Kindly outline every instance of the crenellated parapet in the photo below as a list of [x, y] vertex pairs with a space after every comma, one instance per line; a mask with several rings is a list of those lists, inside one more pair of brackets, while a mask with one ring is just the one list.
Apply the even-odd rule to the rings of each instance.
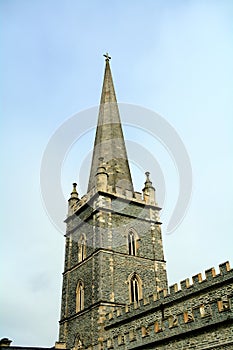
[[[127, 327], [123, 332], [119, 331], [111, 337], [105, 340], [104, 345], [104, 349], [119, 349], [122, 345], [122, 349], [144, 349], [149, 344], [156, 347], [163, 343], [168, 343], [178, 338], [180, 343], [190, 336], [190, 334], [195, 335], [200, 334], [200, 329], [202, 333], [209, 330], [207, 329], [212, 329], [212, 334], [215, 327], [218, 327], [222, 324], [231, 324], [233, 320], [233, 315], [232, 304], [233, 300], [231, 295], [226, 301], [221, 300], [207, 304], [205, 307], [201, 306], [189, 311], [180, 312], [175, 315], [170, 315], [160, 319], [155, 318], [155, 320], [144, 325], [142, 320], [141, 325], [130, 328]], [[174, 342], [173, 349], [176, 346]]]
[[148, 310], [157, 306], [161, 305], [161, 303], [165, 304], [173, 302], [174, 300], [178, 301], [180, 299], [184, 300], [189, 298], [190, 296], [197, 295], [201, 293], [206, 289], [214, 288], [219, 285], [220, 285], [226, 281], [233, 280], [233, 269], [231, 269], [228, 261], [219, 265], [219, 271], [218, 275], [213, 267], [205, 271], [205, 278], [203, 278], [201, 273], [197, 274], [192, 277], [192, 282], [191, 284], [189, 278], [181, 281], [179, 286], [177, 283], [169, 287], [169, 290], [162, 290], [152, 295], [141, 300], [137, 303], [128, 305], [119, 309], [119, 308], [108, 314], [109, 320], [119, 319], [119, 317], [125, 317], [129, 318], [132, 312], [135, 315]]
[[149, 178], [149, 172], [146, 172], [147, 180], [146, 178], [145, 186], [141, 192], [135, 192], [131, 190], [127, 190], [119, 185], [114, 187], [108, 184], [108, 174], [106, 171], [105, 164], [100, 164], [97, 169], [96, 178], [96, 185], [83, 196], [79, 199], [76, 189], [77, 184], [75, 182], [73, 185], [73, 191], [71, 192], [71, 196], [69, 200], [67, 219], [64, 221], [68, 223], [82, 208], [88, 205], [93, 206], [95, 202], [95, 198], [100, 194], [128, 202], [136, 203], [144, 206], [146, 205], [155, 207], [157, 211], [157, 219], [159, 219], [158, 213], [161, 209], [157, 204], [155, 200], [155, 190]]
[[[118, 187], [115, 193], [112, 189], [113, 188], [109, 188], [105, 191], [94, 188], [85, 195], [80, 198], [82, 199], [76, 199], [70, 206], [71, 209], [69, 213], [68, 212], [68, 217], [74, 215], [81, 208], [87, 204], [90, 204], [90, 202], [93, 198], [95, 196], [100, 193], [106, 195], [107, 195], [124, 200], [128, 202], [130, 199], [130, 201], [144, 205], [149, 205], [152, 203], [148, 203], [148, 200], [146, 200], [141, 192], [133, 192], [135, 193], [125, 191], [122, 187]], [[162, 209], [156, 205], [156, 209], [159, 211]], [[154, 202], [153, 205], [155, 205]]]
[[128, 192], [119, 187], [115, 193], [110, 187], [105, 191], [94, 188], [85, 195], [80, 198], [76, 197], [69, 199], [68, 215], [64, 222], [67, 224], [67, 233], [71, 232], [84, 222], [89, 217], [99, 211], [103, 211], [129, 215], [132, 205], [135, 205], [138, 209], [135, 215], [135, 218], [149, 221], [159, 225], [161, 224], [159, 214], [161, 208], [157, 204], [148, 202], [148, 199], [144, 198], [142, 193], [136, 192], [137, 193]]
[[143, 299], [138, 303], [127, 305], [121, 308], [115, 309], [106, 316], [107, 321], [105, 327], [107, 335], [104, 344], [104, 349], [140, 349], [147, 344], [159, 344], [167, 339], [168, 343], [171, 339], [185, 339], [189, 333], [193, 334], [198, 333], [200, 329], [204, 332], [227, 323], [232, 324], [233, 318], [233, 271], [230, 267], [229, 261], [219, 265], [219, 271], [217, 274], [214, 268], [209, 269], [205, 271], [205, 278], [200, 273], [192, 277], [192, 282], [186, 279], [177, 284], [170, 286], [169, 290], [164, 290], [149, 297]]

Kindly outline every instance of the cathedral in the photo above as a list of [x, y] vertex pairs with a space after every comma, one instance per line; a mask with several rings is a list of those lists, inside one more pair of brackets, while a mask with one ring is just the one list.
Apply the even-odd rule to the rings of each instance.
[[[156, 201], [155, 190], [150, 179], [150, 173], [146, 171], [144, 187], [141, 193], [134, 190], [112, 76], [110, 66], [110, 57], [106, 53], [104, 78], [87, 192], [81, 199], [78, 193], [78, 186], [75, 182], [68, 202], [68, 214], [65, 221], [67, 226], [65, 237], [65, 257], [62, 292], [61, 311], [59, 326], [59, 338], [53, 348], [70, 350], [145, 349], [185, 349], [208, 350], [233, 349], [233, 271], [227, 261], [219, 266], [219, 272], [212, 268], [205, 271], [205, 276], [198, 274], [177, 284], [169, 287], [164, 257], [160, 216], [160, 208]], [[0, 343], [6, 349], [19, 349], [10, 345], [9, 339], [2, 339]]]

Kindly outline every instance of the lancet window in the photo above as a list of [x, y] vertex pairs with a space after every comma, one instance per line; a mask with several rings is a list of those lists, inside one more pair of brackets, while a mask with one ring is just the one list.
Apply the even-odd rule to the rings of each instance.
[[82, 281], [79, 281], [76, 289], [76, 312], [79, 312], [83, 310], [84, 308], [84, 285]]
[[83, 261], [86, 257], [86, 237], [83, 235], [81, 235], [78, 246], [78, 260], [79, 262]]
[[128, 234], [128, 251], [129, 255], [133, 255], [136, 256], [137, 254], [137, 237], [136, 232], [135, 232], [131, 229]]
[[142, 282], [140, 278], [137, 274], [133, 274], [129, 281], [129, 292], [130, 302], [132, 303], [139, 302], [140, 299], [142, 299]]

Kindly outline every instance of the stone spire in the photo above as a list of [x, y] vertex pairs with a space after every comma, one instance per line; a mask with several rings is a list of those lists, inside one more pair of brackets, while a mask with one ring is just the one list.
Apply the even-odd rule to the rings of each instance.
[[97, 169], [99, 165], [99, 159], [104, 157], [105, 166], [108, 177], [108, 186], [113, 192], [117, 192], [117, 187], [121, 188], [123, 191], [128, 190], [133, 192], [133, 186], [128, 161], [121, 123], [114, 86], [113, 83], [109, 61], [112, 58], [106, 53], [106, 64], [103, 84], [99, 110], [98, 121], [95, 139], [88, 189], [89, 192], [95, 185]]

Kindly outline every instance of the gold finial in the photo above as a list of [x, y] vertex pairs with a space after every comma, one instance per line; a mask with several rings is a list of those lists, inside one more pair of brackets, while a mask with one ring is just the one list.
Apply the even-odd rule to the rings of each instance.
[[106, 61], [109, 61], [111, 58], [108, 53], [107, 51], [106, 54], [102, 55], [106, 58]]

